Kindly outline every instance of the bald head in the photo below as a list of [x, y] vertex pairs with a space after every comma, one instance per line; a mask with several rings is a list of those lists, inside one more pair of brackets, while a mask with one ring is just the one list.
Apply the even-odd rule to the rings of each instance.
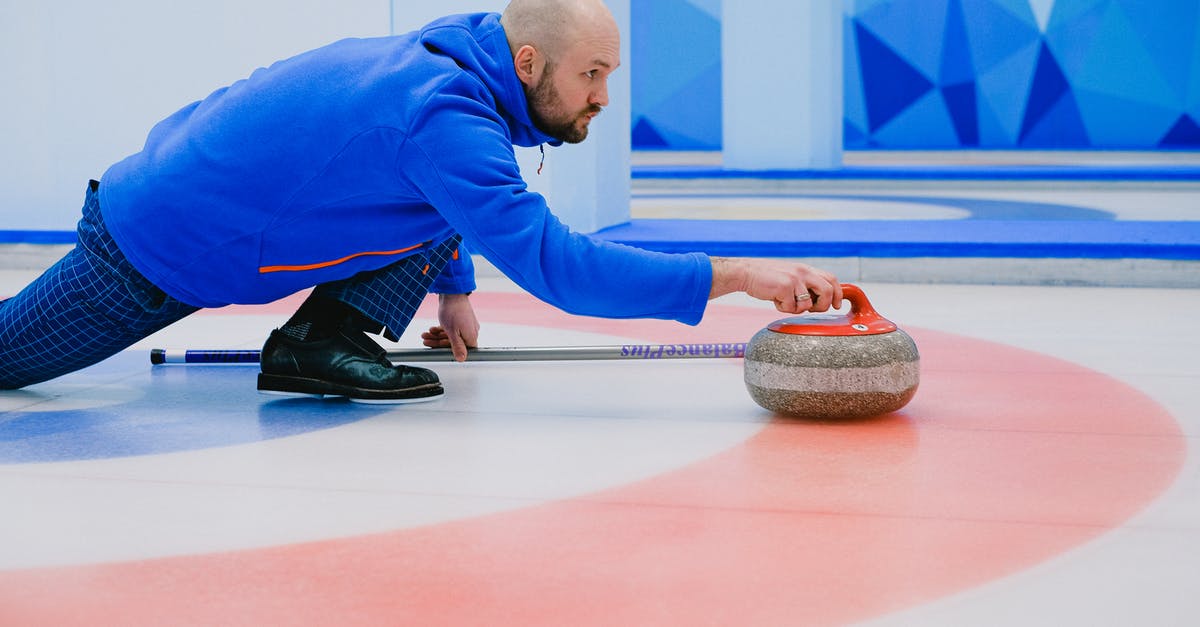
[[516, 76], [524, 86], [531, 122], [547, 135], [571, 143], [578, 143], [587, 137], [589, 124], [608, 103], [608, 77], [620, 65], [620, 33], [611, 13], [601, 0], [511, 0], [501, 19], [512, 54]]
[[512, 0], [503, 13], [501, 21], [507, 36], [511, 51], [515, 54], [522, 46], [532, 46], [552, 60], [558, 59], [573, 42], [594, 32], [616, 32], [616, 25], [611, 13], [601, 0]]

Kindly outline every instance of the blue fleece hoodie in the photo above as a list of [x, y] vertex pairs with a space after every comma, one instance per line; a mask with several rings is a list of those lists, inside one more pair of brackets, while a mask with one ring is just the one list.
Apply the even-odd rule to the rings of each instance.
[[[385, 266], [461, 233], [466, 249], [484, 256], [520, 286], [552, 305], [573, 313], [616, 318], [666, 318], [694, 324], [702, 317], [712, 280], [710, 261], [702, 254], [666, 255], [603, 242], [570, 231], [550, 212], [543, 197], [525, 189], [512, 147], [556, 142], [533, 127], [503, 29], [496, 13], [445, 17], [416, 32], [394, 37], [346, 40], [275, 63], [176, 112], [153, 128], [142, 151], [112, 166], [101, 178], [101, 210], [115, 241], [137, 269], [174, 298], [201, 307], [269, 302], [305, 288]], [[469, 255], [462, 254], [435, 281], [434, 292], [461, 293], [475, 288]]]
[[[571, 231], [555, 218], [541, 196], [526, 189], [511, 145], [558, 144], [534, 128], [498, 13], [446, 17], [407, 35], [340, 41], [261, 69], [172, 115], [152, 129], [143, 149], [108, 169], [101, 180], [101, 208], [110, 232], [133, 266], [174, 298], [199, 306], [266, 303], [305, 288], [379, 268], [461, 233], [465, 249], [480, 254], [535, 296], [574, 314], [608, 317], [651, 317], [696, 324], [704, 312], [713, 275], [706, 255], [667, 255], [606, 243]], [[433, 292], [466, 293], [475, 286], [469, 255], [461, 255], [434, 281]]]

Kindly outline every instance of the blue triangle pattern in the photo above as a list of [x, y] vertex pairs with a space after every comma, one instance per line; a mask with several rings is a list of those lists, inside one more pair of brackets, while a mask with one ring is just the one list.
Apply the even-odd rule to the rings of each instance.
[[[646, 113], [649, 118], [655, 120], [654, 127], [666, 141], [684, 142], [688, 150], [711, 150], [720, 146], [721, 132], [722, 102], [720, 98], [708, 98], [705, 94], [721, 90], [719, 63], [703, 69], [688, 83], [680, 87], [677, 92]], [[716, 141], [710, 143], [706, 138], [716, 136]]]
[[975, 74], [974, 66], [970, 54], [970, 48], [965, 18], [962, 8], [961, 0], [950, 0], [947, 9], [945, 28], [943, 39], [942, 56], [939, 76], [940, 84], [945, 85], [971, 81]]
[[966, 147], [978, 147], [980, 136], [976, 86], [974, 82], [968, 82], [942, 87], [941, 92], [961, 146]]
[[1139, 138], [1158, 138], [1163, 136], [1179, 118], [1178, 108], [1144, 102], [1137, 98], [1095, 92], [1077, 87], [1073, 92], [1089, 137], [1093, 144], [1122, 149], [1138, 147]]
[[940, 93], [931, 89], [924, 95], [885, 126], [873, 134], [872, 138], [880, 147], [915, 142], [920, 142], [931, 148], [943, 149], [957, 147], [958, 139], [951, 122], [950, 114]]
[[[1076, 33], [1058, 34], [1059, 45], [1052, 45], [1063, 70], [1072, 80], [1073, 88], [1128, 98], [1148, 103], [1165, 103], [1183, 99], [1183, 90], [1173, 89], [1163, 77], [1142, 38], [1132, 32], [1129, 20], [1119, 6], [1114, 3], [1105, 7], [1099, 17], [1096, 30], [1088, 35], [1088, 46], [1062, 45], [1063, 37], [1074, 37]], [[1118, 83], [1112, 80], [1114, 76], [1122, 77]]]
[[[1039, 148], [1200, 148], [1200, 4], [1192, 0], [927, 0], [857, 0], [845, 3], [843, 125], [845, 147], [916, 149], [936, 147]], [[721, 148], [720, 13], [718, 0], [632, 0], [634, 146], [676, 149]]]
[[[1091, 4], [1089, 10], [1078, 12], [1070, 22], [1063, 22], [1060, 18], [1058, 24], [1045, 33], [1044, 40], [1054, 53], [1061, 69], [1068, 75], [1074, 76], [1086, 70], [1094, 59], [1101, 57], [1105, 54], [1102, 44], [1098, 43], [1102, 39], [1105, 28], [1107, 4]], [[1059, 14], [1058, 7], [1063, 5], [1056, 5], [1055, 15]]]
[[876, 131], [931, 89], [933, 84], [905, 60], [862, 25], [856, 23], [854, 29], [859, 56], [859, 63], [864, 84], [870, 86], [866, 99], [870, 132]]
[[969, 10], [966, 26], [968, 41], [968, 48], [976, 73], [982, 74], [990, 70], [1018, 51], [1025, 49], [1030, 43], [1038, 41], [1041, 36], [1031, 16], [1028, 21], [1014, 17], [1012, 13], [995, 5], [991, 0], [963, 0], [963, 8]]
[[868, 135], [858, 127], [851, 121], [847, 119], [843, 121], [843, 144], [845, 148], [863, 148], [867, 147]]
[[890, 0], [857, 14], [855, 21], [868, 30], [885, 45], [900, 54], [905, 62], [927, 77], [937, 77], [942, 54], [943, 44], [941, 34], [944, 30], [948, 3], [957, 0]]
[[1100, 13], [1112, 0], [1055, 0], [1046, 30], [1047, 33], [1056, 30], [1070, 30], [1089, 15]]
[[715, 19], [719, 20], [720, 18], [722, 9], [721, 4], [722, 0], [689, 0], [689, 3], [693, 5], [698, 9], [705, 12]]
[[[1034, 0], [972, 0], [976, 5], [989, 4], [998, 10], [1002, 10], [1012, 17], [1025, 22], [1028, 26], [1036, 31], [1039, 30], [1038, 20], [1031, 4]], [[976, 10], [982, 7], [971, 7]]]
[[979, 136], [979, 146], [985, 148], [1009, 147], [1015, 144], [1015, 134], [1005, 127], [994, 111], [992, 106], [986, 100], [982, 100], [977, 104]]
[[1059, 149], [1090, 145], [1090, 141], [1074, 96], [1071, 92], [1063, 92], [1058, 100], [1038, 118], [1034, 125], [1021, 135], [1020, 148]]
[[1158, 144], [1159, 147], [1182, 148], [1191, 148], [1200, 147], [1200, 125], [1190, 116], [1185, 114], [1181, 116], [1177, 122]]
[[665, 148], [670, 145], [655, 128], [653, 124], [644, 117], [638, 117], [632, 129], [632, 145], [645, 149]]
[[1144, 0], [1121, 0], [1117, 3], [1128, 23], [1128, 37], [1141, 43], [1150, 57], [1149, 66], [1155, 68], [1158, 72], [1176, 92], [1186, 97], [1189, 80], [1189, 64], [1178, 60], [1189, 58], [1194, 50], [1200, 50], [1197, 46], [1197, 39], [1200, 35], [1200, 2], [1180, 3], [1168, 11], [1149, 11], [1145, 9]]
[[843, 102], [843, 117], [846, 122], [860, 129], [868, 125], [863, 82], [861, 78], [857, 48], [853, 31], [854, 26], [853, 20], [847, 17], [843, 21], [843, 71], [844, 79]]
[[[685, 0], [657, 0], [653, 2], [631, 2], [631, 41], [643, 43], [631, 47], [630, 75], [633, 119], [643, 116], [657, 122], [649, 112], [676, 96], [678, 91], [687, 87], [696, 76], [714, 63], [719, 64], [721, 51], [720, 24], [711, 15]], [[720, 99], [719, 80], [714, 98]]]
[[[702, 7], [687, 0], [656, 0], [648, 2], [635, 0], [631, 5], [631, 102], [633, 124], [631, 142], [634, 148], [659, 149], [663, 148], [689, 150], [721, 146], [721, 132], [719, 123], [712, 129], [706, 129], [709, 135], [698, 140], [690, 135], [678, 135], [665, 130], [664, 126], [672, 123], [695, 127], [696, 122], [687, 120], [685, 116], [697, 116], [706, 120], [712, 115], [706, 110], [666, 113], [671, 109], [665, 103], [678, 102], [682, 93], [691, 90], [696, 79], [715, 63], [719, 67], [721, 50], [720, 25], [709, 6]], [[696, 102], [709, 104], [709, 109], [721, 100], [719, 68], [716, 81], [707, 84], [707, 92]]]
[[1048, 112], [1061, 100], [1063, 95], [1069, 91], [1067, 81], [1047, 45], [1043, 43], [1039, 52], [1038, 62], [1027, 101], [1020, 137], [1022, 143]]
[[977, 86], [982, 108], [985, 104], [992, 114], [992, 120], [998, 123], [1008, 141], [997, 146], [1015, 146], [1020, 134], [1022, 117], [1036, 66], [1041, 43], [1035, 40], [1003, 61], [977, 77]]

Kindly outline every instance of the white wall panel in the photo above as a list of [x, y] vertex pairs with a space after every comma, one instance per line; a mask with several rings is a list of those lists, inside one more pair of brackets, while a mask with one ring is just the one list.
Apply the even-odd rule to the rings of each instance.
[[386, 35], [389, 31], [389, 0], [210, 0], [206, 2], [166, 2], [150, 0], [119, 0], [102, 3], [68, 0], [52, 2], [2, 2], [0, 10], [0, 145], [0, 230], [73, 230], [88, 178], [98, 177], [110, 164], [139, 149], [151, 126], [178, 108], [281, 58], [345, 37]]

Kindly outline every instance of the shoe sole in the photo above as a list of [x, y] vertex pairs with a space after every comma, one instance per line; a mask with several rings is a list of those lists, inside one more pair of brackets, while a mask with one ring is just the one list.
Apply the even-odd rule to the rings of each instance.
[[402, 404], [424, 402], [436, 400], [444, 395], [444, 389], [440, 383], [427, 384], [399, 390], [376, 390], [360, 388], [315, 379], [265, 374], [258, 374], [258, 389], [261, 393], [284, 396], [321, 398], [327, 396], [345, 397], [352, 402], [371, 404]]

